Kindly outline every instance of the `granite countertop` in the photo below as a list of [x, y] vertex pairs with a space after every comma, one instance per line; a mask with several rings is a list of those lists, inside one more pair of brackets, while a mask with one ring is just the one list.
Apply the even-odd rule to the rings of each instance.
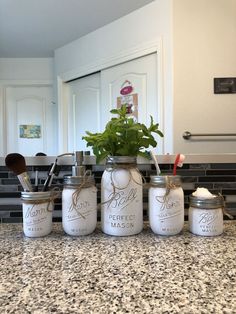
[[28, 238], [23, 235], [21, 224], [2, 224], [0, 231], [0, 270], [0, 313], [35, 314], [60, 313], [81, 313], [85, 314], [96, 313], [182, 313], [186, 314], [211, 313], [236, 313], [236, 221], [226, 221], [224, 234], [217, 237], [201, 237], [190, 234], [187, 230], [187, 225], [180, 235], [169, 237], [157, 236], [152, 233], [146, 224], [142, 234], [129, 237], [113, 237], [103, 234], [98, 227], [92, 235], [83, 237], [71, 237], [64, 234], [60, 223], [54, 224], [53, 231], [49, 236], [42, 238]]

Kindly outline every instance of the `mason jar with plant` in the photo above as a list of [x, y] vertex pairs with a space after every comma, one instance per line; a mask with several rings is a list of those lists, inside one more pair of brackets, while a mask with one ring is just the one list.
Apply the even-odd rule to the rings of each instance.
[[87, 131], [83, 138], [87, 143], [87, 147], [92, 147], [97, 163], [106, 158], [106, 168], [102, 176], [101, 187], [101, 226], [104, 233], [117, 236], [124, 236], [136, 234], [142, 231], [143, 225], [143, 200], [142, 177], [137, 167], [137, 157], [140, 156], [150, 158], [149, 154], [147, 150], [150, 146], [157, 147], [157, 142], [153, 135], [156, 134], [163, 138], [163, 133], [159, 130], [159, 125], [154, 123], [152, 117], [148, 128], [143, 124], [136, 121], [131, 117], [126, 114], [126, 104], [120, 108], [111, 110], [111, 113], [117, 115], [110, 120], [102, 133], [92, 133]]

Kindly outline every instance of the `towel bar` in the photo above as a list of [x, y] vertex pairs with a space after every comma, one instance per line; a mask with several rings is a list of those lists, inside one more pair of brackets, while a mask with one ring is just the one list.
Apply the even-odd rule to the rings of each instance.
[[194, 136], [201, 137], [208, 137], [215, 136], [213, 137], [222, 136], [227, 137], [232, 136], [236, 136], [236, 134], [234, 133], [217, 133], [211, 134], [213, 133], [206, 133], [200, 134], [198, 133], [194, 134], [190, 133], [192, 132], [186, 131], [183, 133], [183, 137], [186, 141], [187, 140], [191, 139], [191, 137], [196, 137]]

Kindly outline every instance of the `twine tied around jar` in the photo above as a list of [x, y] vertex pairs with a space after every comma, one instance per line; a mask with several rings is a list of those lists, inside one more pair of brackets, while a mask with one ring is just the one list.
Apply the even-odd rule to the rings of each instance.
[[67, 185], [66, 188], [71, 189], [75, 189], [75, 190], [72, 195], [72, 202], [70, 208], [71, 209], [75, 209], [76, 213], [77, 211], [78, 216], [80, 216], [84, 219], [86, 219], [86, 217], [78, 210], [77, 206], [80, 194], [80, 191], [81, 193], [82, 189], [89, 188], [94, 186], [93, 181], [92, 183], [90, 179], [89, 181], [89, 177], [91, 177], [91, 170], [86, 170], [82, 178], [82, 183], [75, 187], [74, 185]]
[[[112, 202], [116, 196], [116, 191], [118, 190], [122, 190], [126, 189], [129, 185], [131, 181], [135, 182], [138, 185], [142, 186], [146, 184], [146, 181], [144, 177], [141, 173], [136, 164], [134, 163], [124, 163], [120, 164], [114, 163], [115, 164], [110, 165], [112, 164], [107, 165], [106, 170], [106, 171], [110, 173], [110, 179], [112, 187], [111, 199], [110, 197], [109, 200], [102, 202], [101, 205], [103, 205], [107, 203]], [[113, 175], [116, 170], [121, 170], [119, 169], [127, 170], [129, 174], [129, 177], [128, 182], [125, 186], [121, 187], [116, 186], [114, 182]], [[140, 175], [142, 179], [143, 183], [140, 183], [135, 180], [131, 171], [132, 169], [136, 170]]]
[[167, 176], [165, 177], [166, 185], [166, 190], [165, 197], [167, 197], [171, 190], [174, 189], [175, 189], [181, 186], [180, 184], [170, 182], [170, 180], [169, 176]]
[[165, 188], [166, 190], [164, 197], [165, 197], [169, 194], [172, 189], [175, 189], [181, 187], [181, 184], [176, 182], [175, 183], [171, 182], [171, 181], [169, 176], [163, 176], [165, 180], [165, 181], [164, 185], [163, 183], [150, 183], [146, 185], [149, 187], [156, 187]]
[[[32, 200], [26, 199], [22, 200], [22, 203], [29, 204], [33, 204], [33, 205], [31, 209], [33, 209], [35, 205], [47, 203], [47, 205], [46, 210], [50, 212], [54, 211], [53, 210], [53, 206], [51, 211], [50, 209], [50, 204], [53, 203], [56, 198], [60, 197], [60, 191], [58, 187], [56, 187], [51, 190], [51, 194], [50, 197], [43, 199], [30, 199]], [[37, 193], [36, 191], [35, 193]]]
[[161, 210], [162, 209], [164, 208], [166, 203], [168, 202], [168, 198], [167, 198], [171, 190], [177, 189], [177, 188], [181, 187], [181, 186], [180, 182], [171, 182], [171, 180], [169, 176], [163, 176], [164, 180], [163, 181], [165, 182], [156, 183], [152, 182], [147, 185], [150, 187], [156, 187], [165, 188], [166, 190], [164, 195], [162, 196], [156, 196], [156, 200], [160, 203], [162, 204]]

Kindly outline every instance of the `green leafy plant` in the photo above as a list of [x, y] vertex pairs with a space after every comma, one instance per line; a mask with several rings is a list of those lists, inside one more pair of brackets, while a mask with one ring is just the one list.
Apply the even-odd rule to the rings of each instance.
[[119, 109], [114, 109], [109, 112], [118, 115], [118, 117], [112, 118], [107, 124], [103, 133], [93, 133], [86, 131], [87, 136], [81, 137], [87, 142], [87, 146], [93, 147], [93, 152], [97, 159], [97, 162], [99, 162], [108, 156], [137, 156], [139, 155], [144, 157], [149, 158], [149, 154], [145, 149], [149, 147], [149, 146], [156, 147], [157, 143], [152, 133], [155, 133], [162, 137], [163, 137], [163, 133], [158, 129], [159, 124], [154, 124], [152, 116], [150, 116], [151, 118], [150, 126], [147, 128], [144, 124], [136, 122], [131, 117], [127, 117], [126, 112], [126, 105], [124, 105]]

